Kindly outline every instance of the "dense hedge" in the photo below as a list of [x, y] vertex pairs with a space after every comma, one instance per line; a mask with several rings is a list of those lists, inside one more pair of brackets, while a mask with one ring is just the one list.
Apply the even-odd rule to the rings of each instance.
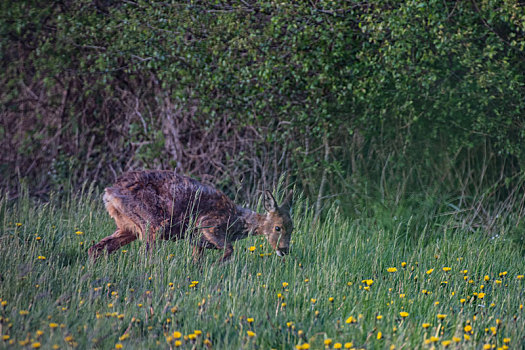
[[385, 192], [405, 193], [408, 187], [415, 189], [433, 188], [464, 193], [481, 190], [495, 183], [508, 184], [521, 177], [525, 162], [525, 8], [517, 1], [345, 1], [281, 2], [264, 0], [224, 1], [136, 1], [88, 0], [55, 2], [27, 1], [4, 2], [0, 5], [1, 105], [1, 186], [14, 193], [23, 178], [36, 193], [89, 181], [107, 183], [126, 168], [175, 168], [214, 183], [231, 193], [241, 191], [247, 199], [257, 187], [272, 187], [282, 173], [314, 198], [340, 194], [340, 200], [348, 200], [367, 183]]

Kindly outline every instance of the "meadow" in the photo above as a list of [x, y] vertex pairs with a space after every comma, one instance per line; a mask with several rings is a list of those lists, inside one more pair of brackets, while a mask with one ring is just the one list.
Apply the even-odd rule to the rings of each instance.
[[335, 204], [320, 224], [314, 224], [312, 207], [302, 198], [295, 202], [293, 244], [290, 256], [280, 259], [260, 236], [236, 242], [233, 261], [222, 265], [214, 264], [221, 252], [208, 250], [200, 264], [193, 264], [188, 241], [160, 242], [153, 253], [148, 253], [143, 243], [135, 242], [92, 264], [86, 252], [92, 243], [113, 232], [114, 223], [104, 210], [100, 196], [96, 191], [86, 190], [78, 194], [53, 198], [46, 204], [36, 204], [25, 195], [14, 200], [0, 199], [0, 348], [87, 349], [121, 349], [164, 348], [200, 349], [422, 349], [438, 348], [485, 349], [521, 348], [525, 346], [524, 296], [525, 266], [522, 248], [506, 236], [508, 227], [503, 226], [499, 235], [492, 238], [484, 232], [461, 227], [453, 216], [421, 215], [405, 210], [383, 209], [382, 213], [352, 220], [342, 216]]

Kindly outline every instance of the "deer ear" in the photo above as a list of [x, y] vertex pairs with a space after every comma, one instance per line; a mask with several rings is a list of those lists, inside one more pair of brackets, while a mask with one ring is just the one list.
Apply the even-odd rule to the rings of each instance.
[[273, 196], [270, 191], [266, 190], [265, 192], [264, 199], [264, 205], [265, 209], [269, 212], [276, 211], [278, 208], [278, 206]]

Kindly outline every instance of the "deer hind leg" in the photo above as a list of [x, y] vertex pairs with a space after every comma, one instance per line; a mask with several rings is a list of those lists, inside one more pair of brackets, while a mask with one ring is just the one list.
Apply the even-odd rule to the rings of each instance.
[[136, 235], [129, 231], [124, 231], [119, 228], [111, 235], [106, 237], [99, 242], [93, 245], [88, 251], [89, 256], [94, 260], [95, 260], [106, 251], [110, 254], [117, 250], [121, 247], [130, 243], [137, 239]]
[[193, 261], [194, 263], [198, 263], [202, 257], [204, 252], [204, 248], [200, 246], [194, 245], [193, 248], [192, 255]]

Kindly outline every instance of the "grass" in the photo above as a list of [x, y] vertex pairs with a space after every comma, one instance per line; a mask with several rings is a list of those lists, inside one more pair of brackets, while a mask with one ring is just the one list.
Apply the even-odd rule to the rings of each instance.
[[525, 266], [521, 248], [505, 237], [505, 227], [498, 238], [490, 239], [481, 232], [469, 232], [455, 227], [453, 220], [438, 216], [388, 216], [388, 209], [374, 217], [352, 220], [342, 217], [334, 205], [320, 226], [312, 225], [313, 212], [301, 199], [294, 206], [295, 227], [292, 255], [284, 259], [277, 257], [261, 237], [236, 242], [233, 262], [223, 265], [213, 265], [221, 252], [207, 251], [201, 264], [191, 263], [191, 248], [186, 241], [160, 242], [154, 254], [147, 254], [142, 242], [136, 242], [93, 264], [88, 260], [87, 250], [92, 243], [113, 232], [114, 224], [104, 210], [99, 196], [86, 191], [60, 202], [54, 198], [47, 204], [36, 205], [26, 197], [11, 201], [0, 199], [0, 348], [167, 348], [171, 347], [228, 349], [357, 348], [375, 349], [451, 348], [471, 349], [521, 347], [525, 345], [524, 302]]

